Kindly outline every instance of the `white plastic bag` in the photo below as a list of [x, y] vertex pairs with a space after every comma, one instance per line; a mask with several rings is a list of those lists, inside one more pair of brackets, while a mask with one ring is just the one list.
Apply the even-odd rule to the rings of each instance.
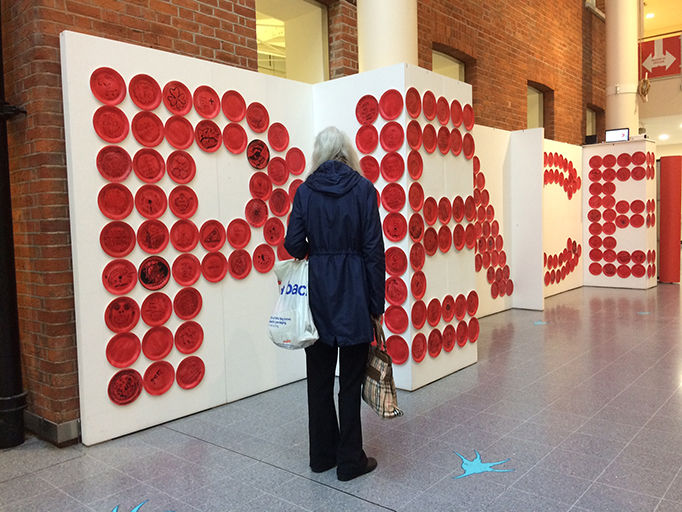
[[274, 311], [269, 319], [269, 336], [275, 345], [288, 349], [300, 349], [312, 345], [319, 337], [309, 306], [308, 289], [308, 260], [288, 260], [275, 263], [274, 270], [279, 283], [280, 294]]

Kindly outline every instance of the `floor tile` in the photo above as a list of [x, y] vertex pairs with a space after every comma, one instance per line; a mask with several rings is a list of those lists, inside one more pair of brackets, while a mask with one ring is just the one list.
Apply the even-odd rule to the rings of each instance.
[[627, 464], [622, 461], [614, 461], [599, 478], [597, 482], [603, 484], [628, 490], [634, 489], [645, 494], [662, 498], [675, 477], [676, 471], [663, 471], [665, 467], [658, 471], [640, 466]]
[[600, 458], [611, 460], [617, 456], [625, 446], [625, 442], [609, 440], [604, 438], [584, 434], [574, 433], [558, 446], [563, 450], [572, 451]]
[[608, 486], [602, 484], [594, 483], [586, 492], [577, 503], [577, 506], [590, 510], [602, 512], [648, 512], [653, 511], [660, 501], [658, 498], [641, 494], [618, 488]]
[[571, 476], [539, 467], [535, 467], [528, 472], [512, 486], [513, 488], [542, 496], [570, 505], [576, 502], [589, 487], [592, 482], [584, 479]]
[[571, 506], [552, 499], [521, 491], [514, 488], [506, 490], [488, 506], [487, 510], [494, 512], [565, 512], [569, 510]]

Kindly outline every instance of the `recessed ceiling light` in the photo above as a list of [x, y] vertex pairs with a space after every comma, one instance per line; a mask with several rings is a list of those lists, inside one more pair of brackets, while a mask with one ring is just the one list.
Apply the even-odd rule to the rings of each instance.
[[663, 134], [659, 136], [659, 139], [662, 140], [667, 140], [669, 137], [669, 135], [665, 134]]
[[655, 14], [653, 13], [649, 13], [644, 16], [648, 19], [654, 18], [655, 16]]

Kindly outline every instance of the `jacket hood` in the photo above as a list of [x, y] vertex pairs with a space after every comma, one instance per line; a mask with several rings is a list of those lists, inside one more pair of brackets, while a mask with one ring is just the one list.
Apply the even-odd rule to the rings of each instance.
[[321, 164], [307, 179], [305, 183], [312, 189], [324, 194], [335, 196], [342, 196], [349, 192], [363, 178], [360, 174], [344, 163], [339, 161], [330, 160]]

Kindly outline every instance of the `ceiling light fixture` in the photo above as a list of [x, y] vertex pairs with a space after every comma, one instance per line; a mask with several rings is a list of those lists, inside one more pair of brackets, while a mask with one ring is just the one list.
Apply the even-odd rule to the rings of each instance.
[[663, 134], [659, 136], [659, 139], [662, 140], [667, 140], [669, 137], [669, 135], [665, 134]]
[[655, 14], [653, 13], [649, 13], [647, 14], [646, 14], [645, 18], [650, 19], [655, 17]]

